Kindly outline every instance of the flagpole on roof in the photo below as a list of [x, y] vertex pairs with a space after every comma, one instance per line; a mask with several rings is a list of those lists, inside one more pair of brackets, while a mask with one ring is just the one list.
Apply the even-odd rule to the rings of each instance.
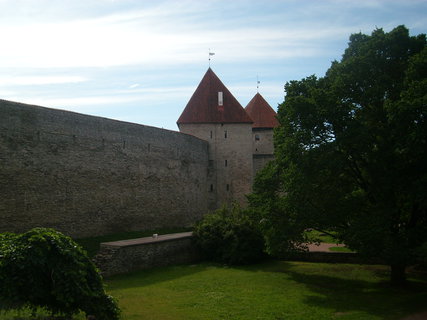
[[259, 93], [259, 86], [260, 82], [257, 74], [257, 93]]
[[211, 56], [215, 55], [215, 54], [213, 51], [212, 53], [209, 47], [209, 69], [210, 67]]

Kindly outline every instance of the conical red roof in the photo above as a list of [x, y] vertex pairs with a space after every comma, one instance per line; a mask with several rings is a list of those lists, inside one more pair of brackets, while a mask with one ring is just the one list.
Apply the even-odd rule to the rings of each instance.
[[276, 113], [262, 96], [258, 92], [251, 100], [248, 104], [245, 109], [248, 115], [252, 118], [254, 122], [253, 124], [253, 128], [273, 128], [279, 125], [278, 121], [276, 117]]
[[[245, 111], [245, 110], [211, 69], [209, 68], [188, 103], [177, 122], [178, 125], [184, 123], [252, 123], [252, 120]], [[222, 92], [223, 103], [220, 105], [218, 92]]]

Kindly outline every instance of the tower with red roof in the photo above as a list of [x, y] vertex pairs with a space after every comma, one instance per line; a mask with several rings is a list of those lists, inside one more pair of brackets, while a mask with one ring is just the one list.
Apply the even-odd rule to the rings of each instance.
[[245, 109], [247, 113], [253, 121], [252, 135], [253, 147], [253, 163], [254, 175], [270, 161], [274, 159], [274, 145], [273, 138], [274, 128], [279, 125], [278, 121], [276, 117], [276, 113], [268, 103], [262, 96], [261, 94], [257, 93], [248, 104]]
[[250, 193], [252, 189], [253, 173], [253, 158], [252, 127], [253, 121], [245, 110], [213, 71], [209, 68], [190, 99], [177, 122], [180, 132], [187, 133], [209, 142], [208, 184], [206, 188], [208, 195], [210, 209], [216, 209], [222, 205], [236, 201], [242, 204], [246, 201], [245, 195]]

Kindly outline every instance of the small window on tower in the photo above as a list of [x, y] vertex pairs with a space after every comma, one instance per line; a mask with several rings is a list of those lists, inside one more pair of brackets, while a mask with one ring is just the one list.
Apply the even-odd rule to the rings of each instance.
[[260, 136], [257, 134], [255, 134], [255, 141], [259, 141], [260, 140]]
[[210, 192], [213, 192], [213, 184], [211, 184], [210, 187]]
[[226, 186], [226, 190], [229, 191], [230, 189], [230, 187], [228, 183]]
[[213, 136], [213, 132], [211, 130], [210, 132], [210, 138], [212, 139]]
[[223, 106], [223, 92], [218, 92], [218, 106]]
[[224, 138], [227, 138], [227, 131], [224, 131]]
[[225, 167], [229, 166], [228, 165], [228, 161], [226, 160], [225, 160]]

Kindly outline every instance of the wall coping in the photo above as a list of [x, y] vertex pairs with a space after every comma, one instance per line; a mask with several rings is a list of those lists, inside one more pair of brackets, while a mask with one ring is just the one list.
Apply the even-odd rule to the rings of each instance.
[[124, 240], [109, 242], [104, 242], [100, 244], [103, 247], [127, 247], [143, 245], [175, 240], [189, 238], [193, 237], [193, 232], [182, 232], [184, 233], [179, 233], [160, 235], [156, 237], [153, 236], [149, 237], [140, 238]]

